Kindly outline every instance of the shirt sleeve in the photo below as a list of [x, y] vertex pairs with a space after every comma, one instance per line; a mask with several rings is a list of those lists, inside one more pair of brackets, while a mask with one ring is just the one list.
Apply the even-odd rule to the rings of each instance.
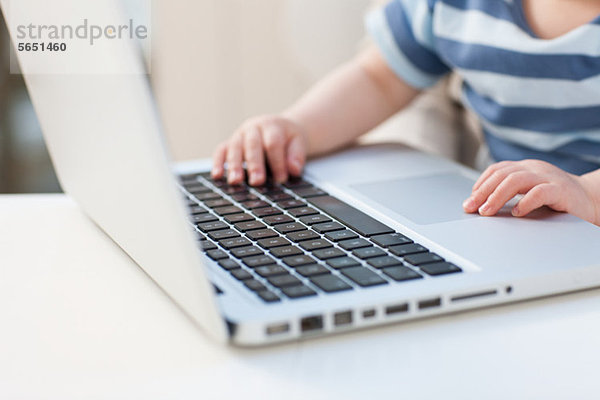
[[375, 42], [391, 69], [404, 81], [415, 88], [422, 89], [432, 86], [440, 79], [450, 71], [449, 67], [441, 60], [435, 49], [433, 26], [433, 0], [393, 0], [384, 7], [375, 10], [367, 15], [366, 22], [366, 29]]

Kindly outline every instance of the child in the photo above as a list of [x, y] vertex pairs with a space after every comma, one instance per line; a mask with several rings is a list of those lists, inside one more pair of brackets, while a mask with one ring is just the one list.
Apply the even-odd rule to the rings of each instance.
[[328, 152], [350, 143], [406, 106], [424, 89], [431, 86], [452, 70], [463, 78], [463, 102], [479, 117], [491, 155], [498, 162], [482, 173], [462, 207], [467, 212], [490, 216], [496, 214], [505, 203], [518, 194], [524, 195], [511, 212], [519, 218], [544, 205], [600, 225], [600, 0], [396, 0], [369, 15], [366, 26], [378, 46], [367, 50], [320, 82], [293, 106], [278, 116], [264, 116], [251, 119], [244, 123], [227, 142], [219, 146], [214, 155], [213, 178], [222, 178], [227, 163], [227, 180], [233, 184], [243, 182], [245, 161], [249, 184], [258, 186], [266, 181], [265, 162], [270, 166], [274, 180], [279, 182], [301, 174], [306, 157]]

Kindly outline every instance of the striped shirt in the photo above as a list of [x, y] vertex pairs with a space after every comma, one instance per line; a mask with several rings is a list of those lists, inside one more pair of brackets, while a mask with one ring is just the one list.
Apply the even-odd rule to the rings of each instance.
[[527, 23], [520, 0], [395, 0], [369, 14], [366, 21], [367, 29], [377, 44], [390, 67], [403, 81], [416, 88], [429, 88], [450, 71], [454, 71], [463, 78], [462, 96], [464, 104], [478, 115], [492, 156], [496, 161], [506, 160], [539, 159], [547, 161], [571, 173], [581, 174], [600, 168], [600, 17], [555, 39], [547, 40], [537, 37]]

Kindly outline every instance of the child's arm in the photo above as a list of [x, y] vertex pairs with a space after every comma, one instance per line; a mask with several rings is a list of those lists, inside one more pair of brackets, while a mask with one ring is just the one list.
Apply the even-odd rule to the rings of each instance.
[[526, 160], [517, 162], [508, 161], [495, 164], [490, 167], [483, 173], [475, 184], [471, 196], [463, 204], [465, 211], [471, 213], [478, 212], [482, 215], [489, 216], [494, 215], [511, 199], [518, 194], [525, 194], [512, 210], [512, 214], [519, 217], [527, 215], [532, 211], [543, 206], [548, 206], [556, 211], [567, 212], [600, 226], [600, 169], [582, 176], [572, 175], [548, 163], [537, 160]]
[[231, 184], [239, 183], [244, 180], [243, 162], [246, 162], [249, 183], [256, 186], [265, 182], [265, 162], [269, 163], [274, 179], [279, 182], [287, 181], [288, 175], [301, 175], [306, 157], [331, 151], [347, 144], [379, 124], [407, 105], [420, 92], [398, 78], [375, 48], [369, 48], [357, 57], [322, 80], [281, 116], [264, 116], [251, 119], [244, 123], [229, 140], [218, 147], [213, 158], [213, 178], [223, 177], [225, 161], [228, 169], [227, 178]]

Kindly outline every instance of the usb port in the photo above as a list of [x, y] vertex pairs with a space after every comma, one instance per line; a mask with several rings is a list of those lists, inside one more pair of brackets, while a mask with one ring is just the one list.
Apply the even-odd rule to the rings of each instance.
[[419, 301], [418, 306], [419, 310], [421, 310], [438, 307], [441, 305], [441, 298], [437, 297], [439, 298], [430, 299]]
[[386, 315], [391, 315], [395, 314], [404, 313], [408, 311], [408, 303], [404, 303], [402, 304], [394, 305], [386, 307], [385, 311]]
[[301, 331], [304, 332], [308, 332], [320, 330], [323, 328], [323, 320], [322, 316], [313, 316], [309, 317], [306, 317], [301, 319]]

